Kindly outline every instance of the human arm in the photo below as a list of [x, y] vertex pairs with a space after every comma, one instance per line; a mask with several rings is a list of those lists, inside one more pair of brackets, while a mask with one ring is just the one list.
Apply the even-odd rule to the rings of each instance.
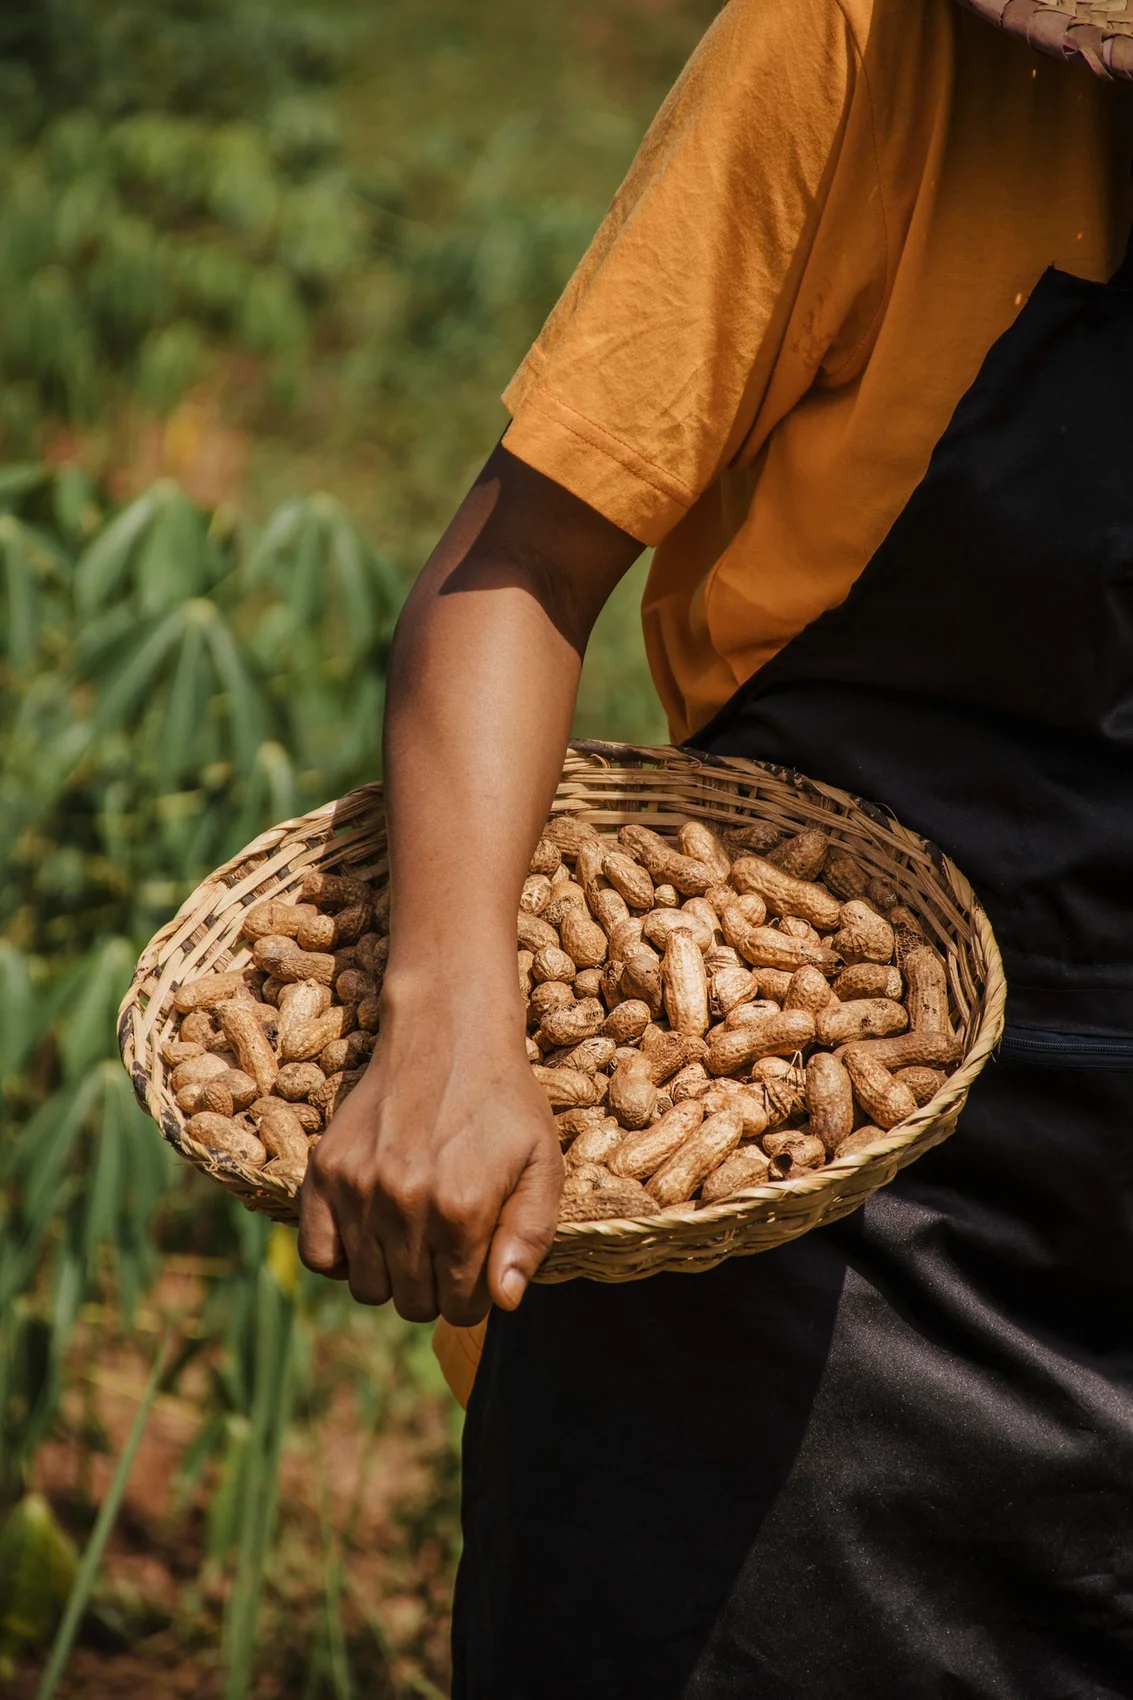
[[348, 1277], [354, 1297], [373, 1304], [392, 1299], [407, 1318], [473, 1323], [493, 1302], [512, 1309], [552, 1240], [562, 1177], [559, 1143], [547, 1101], [531, 1075], [524, 1048], [525, 1014], [516, 973], [516, 915], [523, 880], [561, 771], [585, 645], [597, 613], [642, 546], [597, 511], [500, 447], [493, 453], [413, 588], [395, 632], [387, 697], [385, 763], [392, 894], [391, 951], [382, 994], [381, 1032], [370, 1065], [314, 1151], [302, 1195], [300, 1255], [312, 1270]]

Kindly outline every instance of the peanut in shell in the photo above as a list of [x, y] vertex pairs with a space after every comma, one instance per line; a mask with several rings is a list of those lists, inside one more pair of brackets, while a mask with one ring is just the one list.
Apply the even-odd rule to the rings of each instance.
[[249, 995], [243, 971], [235, 970], [202, 976], [178, 988], [173, 999], [175, 1009], [183, 1014], [204, 1010], [212, 1010], [219, 1004], [237, 997]]
[[770, 1161], [758, 1146], [740, 1146], [726, 1158], [722, 1164], [708, 1175], [701, 1187], [700, 1202], [705, 1205], [723, 1202], [746, 1190], [767, 1184], [770, 1178]]
[[893, 1000], [877, 998], [837, 1002], [816, 1014], [816, 1035], [820, 1045], [833, 1047], [865, 1039], [888, 1037], [905, 1032], [909, 1024], [909, 1017], [904, 1005]]
[[677, 930], [670, 935], [662, 962], [662, 991], [664, 1007], [672, 1030], [686, 1037], [701, 1037], [709, 1027], [708, 987], [702, 952], [694, 937], [683, 930]]
[[650, 1179], [646, 1189], [663, 1209], [685, 1202], [739, 1144], [742, 1136], [742, 1119], [737, 1110], [725, 1109], [705, 1119], [700, 1126]]
[[646, 1180], [674, 1155], [704, 1120], [704, 1106], [696, 1099], [687, 1099], [676, 1104], [661, 1119], [638, 1131], [624, 1134], [618, 1147], [608, 1160], [612, 1172], [629, 1179]]
[[811, 1132], [822, 1141], [826, 1153], [832, 1154], [853, 1129], [854, 1109], [852, 1084], [846, 1067], [826, 1052], [813, 1055], [806, 1067], [805, 1097]]
[[771, 914], [799, 916], [822, 932], [828, 932], [841, 924], [842, 904], [821, 885], [795, 877], [760, 856], [739, 857], [732, 865], [731, 882], [740, 892], [752, 892], [761, 897]]

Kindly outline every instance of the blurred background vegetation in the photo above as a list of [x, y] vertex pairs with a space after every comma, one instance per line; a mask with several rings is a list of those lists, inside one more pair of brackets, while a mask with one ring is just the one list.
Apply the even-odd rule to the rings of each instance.
[[[292, 1241], [173, 1166], [117, 1063], [114, 1016], [140, 946], [204, 876], [263, 827], [376, 775], [386, 648], [405, 589], [505, 422], [497, 399], [595, 226], [665, 88], [716, 7], [715, 0], [499, 0], [487, 9], [438, 0], [11, 0], [0, 15], [0, 1425], [0, 1691], [14, 1694], [435, 1697], [447, 1692], [447, 1602], [457, 1550], [458, 1417], [440, 1382], [424, 1331], [357, 1307], [298, 1268]], [[581, 734], [664, 738], [637, 631], [640, 567], [605, 612], [587, 663], [577, 723]], [[67, 1661], [44, 1665], [100, 1504], [118, 1511]], [[147, 1420], [128, 1481], [116, 1467], [139, 1409]]]

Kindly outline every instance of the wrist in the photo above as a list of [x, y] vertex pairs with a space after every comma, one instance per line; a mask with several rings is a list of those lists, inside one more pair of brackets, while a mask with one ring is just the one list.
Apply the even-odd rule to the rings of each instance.
[[521, 1045], [526, 1026], [526, 1013], [513, 960], [494, 966], [477, 957], [471, 965], [462, 966], [459, 959], [448, 953], [440, 959], [416, 957], [411, 961], [391, 958], [381, 990], [382, 1030], [426, 1021], [451, 1033], [469, 1032], [481, 1042], [498, 1034], [504, 1043]]

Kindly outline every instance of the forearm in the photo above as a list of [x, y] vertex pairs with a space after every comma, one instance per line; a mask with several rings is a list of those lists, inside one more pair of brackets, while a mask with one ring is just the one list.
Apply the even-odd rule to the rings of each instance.
[[444, 976], [447, 983], [477, 998], [518, 1003], [515, 970], [515, 917], [523, 878], [558, 780], [569, 731], [585, 642], [604, 597], [638, 550], [634, 542], [498, 450], [421, 574], [399, 623], [391, 664], [385, 740], [393, 909], [392, 945], [387, 983], [396, 1004], [399, 989]]

